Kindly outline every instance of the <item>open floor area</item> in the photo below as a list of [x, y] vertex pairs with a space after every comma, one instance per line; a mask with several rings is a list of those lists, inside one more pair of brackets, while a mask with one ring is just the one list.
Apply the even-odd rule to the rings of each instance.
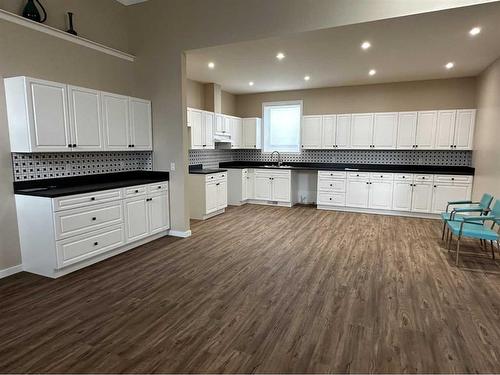
[[479, 241], [463, 240], [460, 266], [456, 268], [454, 254], [446, 250], [441, 240], [441, 222], [435, 220], [317, 210], [313, 207], [299, 205], [292, 208], [247, 205], [228, 209], [226, 213], [207, 220], [192, 222], [193, 237], [184, 239], [165, 237], [99, 263], [54, 280], [27, 273], [19, 273], [0, 281], [0, 373], [17, 373], [161, 373], [306, 373], [359, 372], [485, 373], [500, 372], [500, 260], [492, 261], [491, 254], [480, 250]]

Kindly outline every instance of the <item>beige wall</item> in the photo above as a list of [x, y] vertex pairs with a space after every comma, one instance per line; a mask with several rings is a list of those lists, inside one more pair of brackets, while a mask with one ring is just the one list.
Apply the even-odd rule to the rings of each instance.
[[475, 108], [476, 78], [462, 78], [460, 79], [449, 79], [369, 85], [275, 92], [256, 94], [240, 95], [236, 96], [236, 112], [238, 116], [247, 117], [262, 116], [262, 102], [268, 102], [300, 99], [304, 101], [304, 115], [315, 114], [371, 112], [459, 108]]
[[186, 103], [188, 107], [199, 109], [205, 109], [205, 96], [204, 85], [200, 82], [187, 79], [186, 82]]
[[[67, 16], [67, 12], [74, 12], [74, 27], [78, 35], [126, 52], [129, 51], [128, 25], [127, 8], [115, 0], [40, 0], [47, 12], [48, 16], [45, 24], [61, 30], [68, 30]], [[0, 0], [0, 8], [15, 14], [22, 15], [22, 11], [27, 0]]]
[[221, 112], [224, 114], [228, 115], [237, 116], [236, 105], [236, 96], [232, 94], [225, 91], [222, 91], [221, 100], [222, 100], [221, 105]]
[[21, 260], [19, 246], [15, 207], [12, 184], [13, 178], [5, 103], [5, 96], [3, 82], [4, 77], [20, 75], [26, 75], [38, 78], [73, 84], [98, 89], [125, 94], [133, 94], [133, 63], [129, 62], [17, 25], [4, 21], [0, 21], [0, 152], [0, 270], [20, 264]]
[[478, 114], [475, 132], [475, 140], [473, 161], [476, 172], [473, 195], [475, 199], [479, 199], [484, 192], [488, 192], [494, 195], [495, 197], [500, 198], [500, 96], [500, 58], [481, 74], [478, 79], [478, 91], [477, 102]]

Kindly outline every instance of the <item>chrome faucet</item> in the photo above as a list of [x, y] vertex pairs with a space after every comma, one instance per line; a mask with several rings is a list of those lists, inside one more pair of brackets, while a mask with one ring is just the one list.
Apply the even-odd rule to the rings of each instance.
[[278, 167], [281, 167], [282, 166], [281, 155], [278, 151], [273, 151], [271, 155], [271, 160], [272, 162], [272, 158], [275, 153], [277, 154], [278, 158]]

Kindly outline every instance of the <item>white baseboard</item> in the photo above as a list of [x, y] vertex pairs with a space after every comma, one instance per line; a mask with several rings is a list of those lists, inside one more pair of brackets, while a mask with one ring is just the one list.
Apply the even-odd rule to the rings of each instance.
[[326, 210], [346, 212], [361, 213], [381, 215], [396, 216], [410, 217], [430, 219], [440, 219], [440, 215], [436, 214], [426, 213], [421, 213], [401, 211], [385, 210], [370, 209], [350, 207], [333, 206], [325, 205], [318, 205], [316, 209], [322, 210]]
[[186, 238], [191, 236], [192, 234], [191, 230], [186, 231], [182, 231], [170, 230], [169, 233], [170, 236], [182, 238]]
[[7, 277], [12, 275], [23, 271], [23, 267], [22, 264], [21, 264], [9, 268], [0, 270], [0, 279]]

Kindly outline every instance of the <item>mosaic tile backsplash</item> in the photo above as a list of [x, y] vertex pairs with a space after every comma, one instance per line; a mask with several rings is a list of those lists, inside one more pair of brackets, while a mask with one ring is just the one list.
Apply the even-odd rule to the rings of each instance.
[[12, 159], [15, 181], [34, 180], [96, 174], [119, 172], [141, 170], [152, 170], [152, 152], [106, 152], [76, 153], [46, 153], [38, 154], [12, 153]]
[[[472, 166], [472, 151], [403, 151], [349, 150], [305, 150], [298, 154], [286, 153], [282, 154], [282, 160], [285, 162], [302, 162], [335, 163], [380, 164], [430, 165], [449, 166]], [[236, 161], [271, 161], [271, 155], [257, 150], [191, 150], [189, 153], [190, 164], [202, 164], [206, 168], [217, 167], [219, 162]], [[272, 160], [275, 161], [276, 157]]]

